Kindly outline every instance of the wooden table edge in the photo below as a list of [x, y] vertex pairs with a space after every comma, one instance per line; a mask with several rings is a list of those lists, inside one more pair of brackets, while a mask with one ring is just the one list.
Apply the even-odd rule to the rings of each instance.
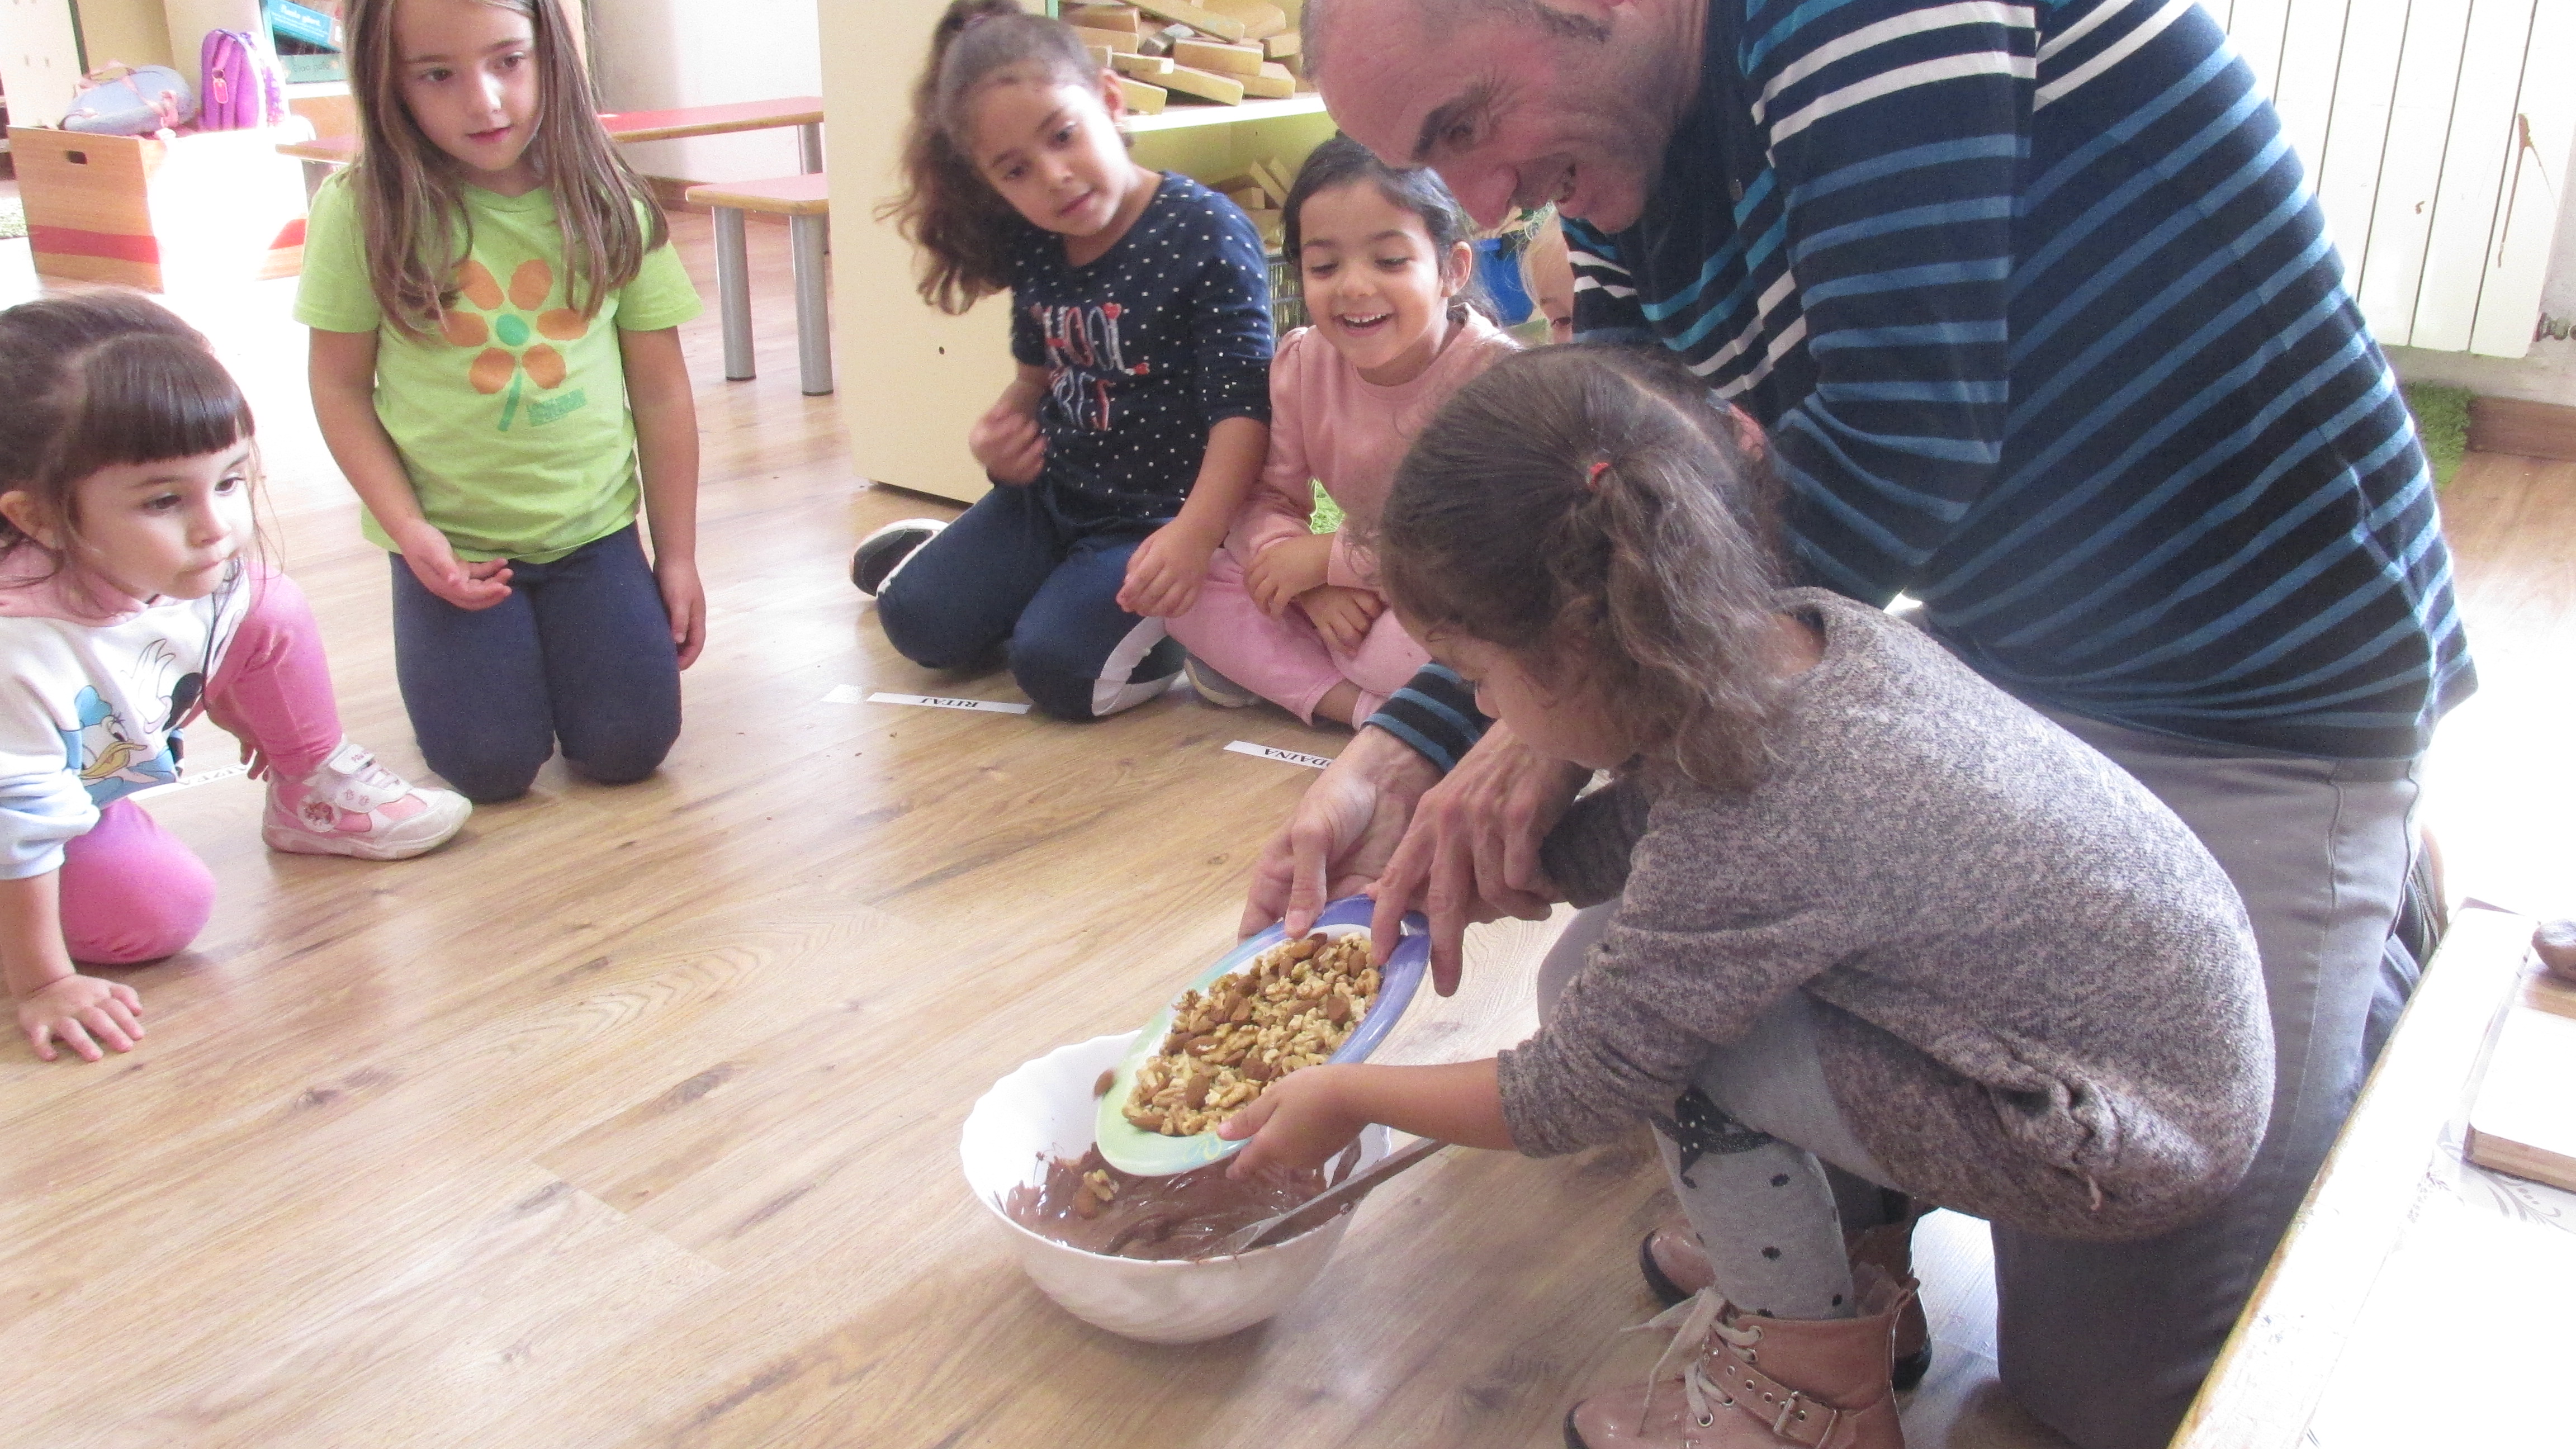
[[2443, 1128], [2466, 1112], [2478, 1070], [2529, 959], [2530, 918], [2472, 905], [2460, 910], [2360, 1094], [2351, 1116], [2172, 1442], [2172, 1449], [2297, 1449], [2356, 1326], [2358, 1314], [2413, 1217], [2418, 1184], [2440, 1146]]

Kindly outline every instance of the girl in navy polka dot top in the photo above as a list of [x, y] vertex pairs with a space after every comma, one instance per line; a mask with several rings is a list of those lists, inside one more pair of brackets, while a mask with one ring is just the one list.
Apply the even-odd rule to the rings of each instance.
[[1098, 718], [1152, 698], [1182, 662], [1163, 624], [1195, 603], [1212, 555], [1253, 486], [1266, 451], [1272, 337], [1264, 250], [1248, 217], [1194, 180], [1137, 166], [1118, 131], [1123, 96], [1064, 24], [1022, 13], [1008, 0], [955, 0], [939, 23], [903, 158], [907, 187], [891, 211], [924, 256], [923, 298], [950, 313], [1008, 287], [1017, 376], [969, 432], [968, 446], [997, 488], [946, 528], [921, 519], [890, 526], [863, 544], [853, 578], [879, 600], [880, 620], [900, 653], [929, 668], [967, 667], [1005, 647], [1014, 676], [1036, 705], [1063, 718]]

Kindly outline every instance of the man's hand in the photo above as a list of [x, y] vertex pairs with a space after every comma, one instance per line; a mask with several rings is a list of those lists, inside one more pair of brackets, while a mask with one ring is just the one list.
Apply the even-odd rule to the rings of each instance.
[[1296, 600], [1330, 648], [1346, 655], [1355, 654], [1366, 641], [1375, 622], [1386, 606], [1382, 598], [1369, 590], [1329, 585], [1309, 589]]
[[1400, 843], [1372, 888], [1377, 901], [1372, 926], [1378, 958], [1387, 960], [1399, 940], [1402, 915], [1419, 904], [1430, 920], [1433, 982], [1440, 995], [1454, 995], [1460, 977], [1464, 926], [1505, 913], [1523, 919], [1544, 919], [1559, 895], [1541, 869], [1539, 846], [1591, 774], [1583, 767], [1541, 756], [1518, 741], [1507, 726], [1497, 721], [1447, 778], [1422, 795]]
[[1363, 728], [1301, 799], [1288, 825], [1265, 846], [1255, 866], [1239, 934], [1248, 936], [1284, 918], [1290, 936], [1305, 934], [1326, 902], [1365, 887], [1383, 869], [1403, 835], [1417, 800], [1440, 779], [1437, 767], [1397, 737], [1381, 729]]

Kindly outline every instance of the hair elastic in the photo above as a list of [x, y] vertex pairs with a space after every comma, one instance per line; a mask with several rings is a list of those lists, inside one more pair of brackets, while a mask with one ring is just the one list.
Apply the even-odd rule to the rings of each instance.
[[1608, 459], [1602, 459], [1590, 464], [1583, 486], [1588, 493], [1598, 494], [1602, 477], [1611, 465]]

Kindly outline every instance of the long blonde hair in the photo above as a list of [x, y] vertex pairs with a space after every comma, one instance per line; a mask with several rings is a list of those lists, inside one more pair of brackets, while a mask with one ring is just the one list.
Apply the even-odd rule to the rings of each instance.
[[[415, 336], [435, 329], [455, 296], [453, 272], [471, 248], [471, 224], [461, 204], [457, 167], [416, 124], [401, 96], [401, 56], [395, 21], [398, 0], [354, 0], [349, 9], [347, 63], [365, 146], [347, 181], [355, 188], [371, 290], [383, 315]], [[564, 237], [567, 304], [587, 317], [639, 273], [645, 256], [665, 243], [669, 233], [661, 209], [600, 126], [579, 50], [559, 0], [479, 0], [529, 17], [538, 72], [538, 116], [528, 152], [537, 175], [551, 193]]]

